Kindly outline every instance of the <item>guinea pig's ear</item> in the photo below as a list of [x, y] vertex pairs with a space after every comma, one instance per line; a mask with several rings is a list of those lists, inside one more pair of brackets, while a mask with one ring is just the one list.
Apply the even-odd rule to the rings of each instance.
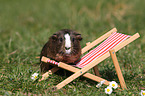
[[53, 38], [51, 39], [55, 39], [54, 40], [58, 38], [57, 34], [53, 34], [51, 37]]
[[81, 34], [76, 34], [76, 38], [81, 41], [82, 39]]

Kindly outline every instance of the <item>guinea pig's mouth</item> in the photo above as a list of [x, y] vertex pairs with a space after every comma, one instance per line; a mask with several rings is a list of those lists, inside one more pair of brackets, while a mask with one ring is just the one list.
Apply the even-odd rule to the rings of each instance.
[[71, 53], [71, 49], [67, 50], [65, 50], [66, 52], [66, 54], [70, 54]]
[[65, 52], [66, 54], [70, 54], [71, 52], [71, 48], [65, 48]]

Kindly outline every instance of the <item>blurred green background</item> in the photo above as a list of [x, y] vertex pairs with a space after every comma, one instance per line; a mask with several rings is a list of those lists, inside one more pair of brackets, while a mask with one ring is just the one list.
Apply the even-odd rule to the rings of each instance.
[[[66, 76], [62, 77], [60, 76], [54, 75], [46, 81], [39, 83], [32, 83], [30, 79], [31, 74], [38, 70], [39, 70], [39, 59], [35, 58], [40, 54], [41, 49], [50, 36], [54, 33], [61, 29], [67, 28], [75, 30], [82, 34], [83, 40], [80, 46], [84, 47], [86, 42], [90, 42], [94, 40], [102, 35], [106, 32], [115, 27], [117, 28], [119, 32], [131, 35], [135, 34], [138, 31], [141, 37], [117, 53], [119, 62], [124, 76], [127, 84], [128, 90], [122, 91], [115, 91], [114, 95], [133, 95], [139, 94], [144, 87], [145, 83], [145, 26], [145, 5], [145, 0], [81, 0], [0, 0], [0, 68], [1, 68], [0, 72], [1, 76], [0, 81], [1, 81], [0, 86], [1, 86], [0, 91], [2, 95], [16, 95], [33, 94], [56, 95], [103, 95], [105, 94], [104, 90], [105, 86], [99, 89], [95, 88], [96, 82], [90, 84], [87, 79], [83, 80], [85, 82], [81, 82], [81, 77], [76, 80], [79, 83], [71, 83], [62, 89], [54, 92], [51, 88], [64, 79]], [[109, 78], [112, 73], [110, 72], [115, 72], [112, 62], [110, 58], [98, 65], [103, 77], [111, 80], [115, 80], [119, 83], [115, 73], [114, 73], [113, 77]], [[87, 87], [86, 84], [89, 84]], [[50, 86], [46, 85], [50, 84]]]

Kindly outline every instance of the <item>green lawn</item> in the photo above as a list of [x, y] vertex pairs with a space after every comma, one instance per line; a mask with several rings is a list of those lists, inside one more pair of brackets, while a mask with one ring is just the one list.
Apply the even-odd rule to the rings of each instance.
[[[55, 91], [54, 86], [63, 80], [68, 77], [65, 75], [61, 76], [56, 74], [54, 74], [44, 81], [40, 82], [36, 81], [34, 83], [31, 79], [31, 75], [36, 72], [39, 72], [39, 59], [35, 58], [39, 56], [41, 49], [50, 36], [58, 30], [66, 28], [75, 30], [82, 34], [83, 40], [81, 43], [82, 47], [84, 47], [86, 42], [90, 42], [94, 40], [102, 35], [106, 32], [115, 27], [117, 28], [119, 32], [131, 35], [135, 34], [138, 31], [141, 37], [118, 52], [117, 55], [126, 83], [128, 90], [116, 90], [111, 94], [114, 96], [137, 96], [140, 94], [141, 90], [145, 90], [145, 11], [145, 0], [1, 0], [0, 3], [0, 95], [15, 95], [19, 96], [24, 95], [41, 94], [46, 96], [51, 95], [85, 96], [102, 96], [106, 95], [105, 91], [106, 85], [104, 85], [99, 89], [95, 87], [97, 83], [85, 78], [81, 77], [78, 78], [61, 89]], [[111, 58], [109, 58], [98, 65], [100, 72], [103, 78], [111, 81], [115, 81], [119, 83]], [[88, 71], [92, 74], [92, 69]]]

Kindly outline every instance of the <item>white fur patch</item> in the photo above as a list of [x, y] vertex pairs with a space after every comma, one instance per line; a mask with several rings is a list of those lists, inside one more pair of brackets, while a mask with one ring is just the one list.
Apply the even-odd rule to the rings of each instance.
[[66, 34], [64, 35], [65, 39], [65, 47], [66, 49], [65, 50], [68, 55], [71, 51], [71, 39], [69, 34]]

